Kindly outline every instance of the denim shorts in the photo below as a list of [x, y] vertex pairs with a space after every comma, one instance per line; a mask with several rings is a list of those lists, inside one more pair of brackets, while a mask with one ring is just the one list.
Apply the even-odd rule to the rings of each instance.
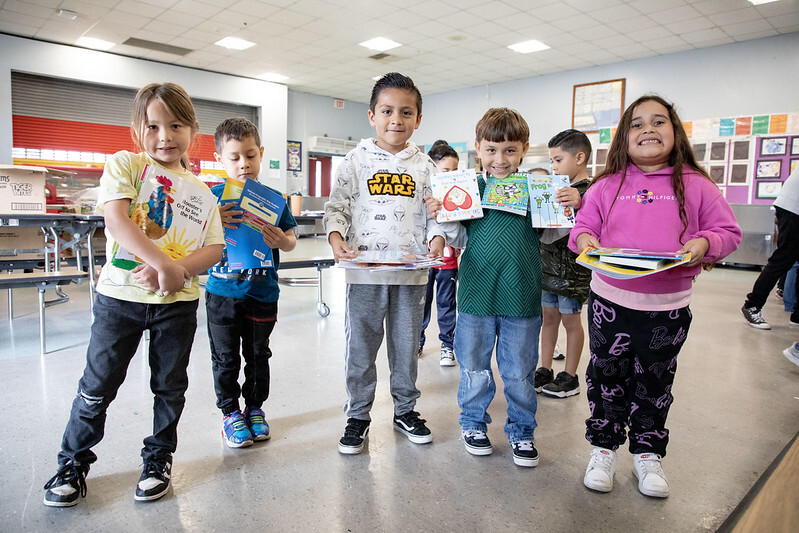
[[542, 291], [542, 307], [557, 308], [561, 314], [577, 314], [581, 312], [582, 304], [576, 299], [560, 295], [543, 290]]

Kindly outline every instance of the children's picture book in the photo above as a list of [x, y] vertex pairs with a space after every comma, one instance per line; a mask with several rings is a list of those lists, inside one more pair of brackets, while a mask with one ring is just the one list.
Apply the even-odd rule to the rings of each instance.
[[501, 210], [524, 216], [527, 212], [529, 195], [527, 183], [527, 173], [515, 173], [503, 178], [495, 178], [489, 174], [487, 179], [481, 204], [483, 208], [494, 209]]
[[[587, 268], [614, 279], [631, 279], [646, 276], [682, 265], [690, 261], [691, 257], [690, 253], [681, 254], [668, 252], [652, 252], [636, 249], [608, 248], [598, 248], [588, 247], [577, 257], [576, 262]], [[633, 262], [633, 261], [641, 261], [636, 264], [618, 264], [618, 260]]]
[[444, 265], [444, 261], [422, 254], [418, 254], [397, 250], [370, 250], [372, 251], [359, 252], [352, 258], [348, 260], [341, 260], [337, 263], [340, 268], [349, 269], [388, 270], [412, 270], [427, 269], [433, 266], [439, 266]]
[[[129, 217], [167, 256], [175, 260], [183, 258], [197, 250], [203, 243], [209, 221], [217, 202], [216, 197], [206, 188], [183, 178], [177, 174], [155, 165], [146, 165], [140, 176], [136, 187], [138, 197], [131, 202]], [[144, 262], [116, 242], [112, 251], [111, 264], [129, 271]]]
[[[254, 268], [274, 268], [272, 251], [263, 239], [262, 228], [267, 225], [277, 225], [281, 215], [286, 206], [286, 199], [280, 194], [253, 179], [247, 179], [243, 186], [235, 209], [243, 211], [241, 222], [236, 228], [225, 228], [225, 239], [229, 268], [236, 270], [242, 270]], [[223, 202], [228, 189], [227, 182], [222, 197]], [[236, 183], [231, 188], [231, 195], [235, 194]]]
[[557, 190], [570, 185], [568, 176], [562, 175], [529, 175], [528, 180], [529, 195], [532, 226], [536, 228], [570, 228], [574, 226], [575, 212], [571, 207], [565, 207], [555, 200]]
[[482, 218], [483, 214], [476, 175], [474, 169], [464, 169], [441, 173], [434, 173], [431, 177], [433, 196], [442, 202], [442, 208], [436, 217], [437, 222], [444, 222]]

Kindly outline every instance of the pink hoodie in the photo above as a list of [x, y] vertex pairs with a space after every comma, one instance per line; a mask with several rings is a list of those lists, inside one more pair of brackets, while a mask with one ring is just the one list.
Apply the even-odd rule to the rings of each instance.
[[[684, 235], [680, 240], [683, 225], [679, 216], [678, 205], [671, 183], [672, 167], [646, 174], [633, 164], [629, 164], [622, 189], [617, 193], [622, 173], [614, 174], [590, 186], [583, 199], [582, 206], [578, 212], [574, 229], [570, 230], [569, 248], [577, 252], [575, 241], [580, 234], [589, 233], [598, 239], [602, 246], [636, 248], [654, 251], [678, 251], [689, 239], [705, 237], [710, 245], [703, 262], [717, 262], [733, 252], [741, 241], [742, 233], [729, 205], [716, 185], [706, 178], [686, 167], [683, 172], [685, 187], [685, 209], [689, 222]], [[700, 273], [701, 265], [690, 267], [677, 267], [657, 274], [630, 280], [616, 280], [597, 274], [603, 282], [623, 290], [649, 294], [666, 294], [690, 290], [693, 278]], [[609, 212], [615, 198], [613, 209]]]

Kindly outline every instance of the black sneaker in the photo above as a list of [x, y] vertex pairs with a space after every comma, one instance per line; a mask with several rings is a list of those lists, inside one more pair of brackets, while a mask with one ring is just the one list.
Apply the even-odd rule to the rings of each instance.
[[165, 495], [169, 488], [171, 479], [171, 474], [172, 460], [171, 456], [167, 456], [160, 459], [152, 457], [144, 460], [142, 472], [141, 476], [136, 488], [134, 499], [137, 501], [152, 501], [160, 498]]
[[577, 376], [570, 376], [567, 372], [563, 371], [558, 373], [553, 382], [543, 386], [542, 391], [545, 395], [554, 397], [563, 398], [579, 394], [579, 380]]
[[512, 444], [513, 456], [514, 463], [519, 466], [528, 467], [533, 467], [537, 466], [539, 458], [538, 453], [532, 441], [520, 441]]
[[792, 312], [790, 316], [790, 319], [789, 324], [792, 326], [799, 326], [799, 312]]
[[369, 431], [370, 421], [352, 418], [348, 418], [344, 433], [339, 442], [339, 452], [343, 454], [358, 454], [362, 451], [364, 443]]
[[85, 478], [89, 470], [89, 465], [77, 465], [70, 463], [60, 466], [56, 474], [42, 487], [47, 491], [43, 501], [44, 505], [54, 507], [67, 507], [77, 505], [79, 497], [85, 497], [87, 490]]
[[751, 326], [758, 329], [763, 329], [767, 330], [771, 329], [769, 324], [765, 321], [762, 315], [761, 310], [755, 307], [750, 307], [748, 308], [744, 305], [741, 309], [742, 314], [749, 324]]
[[544, 385], [554, 382], [554, 375], [552, 369], [547, 369], [543, 367], [539, 367], [535, 372], [534, 379], [534, 383], [535, 391], [538, 393], [542, 392], [542, 389]]
[[412, 442], [416, 444], [423, 444], [430, 443], [433, 437], [431, 432], [425, 425], [426, 420], [420, 418], [419, 412], [411, 411], [402, 415], [395, 415], [393, 419], [394, 429], [402, 433]]
[[478, 430], [467, 430], [462, 432], [462, 435], [467, 452], [473, 455], [483, 456], [492, 454], [493, 449], [489, 439], [484, 431]]

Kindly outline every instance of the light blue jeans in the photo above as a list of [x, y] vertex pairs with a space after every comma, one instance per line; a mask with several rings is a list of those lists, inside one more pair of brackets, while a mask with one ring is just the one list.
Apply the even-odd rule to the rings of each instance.
[[540, 316], [532, 317], [478, 316], [459, 312], [454, 345], [460, 367], [460, 378], [458, 390], [458, 403], [461, 410], [459, 422], [463, 431], [474, 430], [486, 431], [491, 418], [487, 411], [496, 391], [496, 386], [491, 368], [492, 356], [496, 345], [498, 371], [504, 383], [504, 393], [508, 404], [506, 421], [504, 429], [511, 444], [521, 441], [533, 440], [537, 402], [534, 386], [534, 374], [538, 359], [538, 343], [542, 320]]

